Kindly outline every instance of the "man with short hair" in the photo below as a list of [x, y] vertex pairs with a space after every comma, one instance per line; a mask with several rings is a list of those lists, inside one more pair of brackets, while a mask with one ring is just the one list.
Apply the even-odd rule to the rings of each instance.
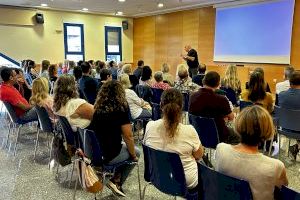
[[292, 72], [293, 74], [294, 68], [291, 66], [287, 66], [289, 67], [285, 67], [284, 72], [284, 81], [282, 82], [278, 82], [276, 85], [276, 94], [279, 94], [280, 92], [288, 90], [290, 88], [290, 84], [289, 80], [291, 76]]
[[100, 77], [99, 90], [105, 82], [113, 80], [112, 79], [112, 75], [111, 71], [105, 68], [101, 70], [100, 73]]
[[91, 77], [91, 65], [87, 62], [83, 62], [81, 65], [82, 72], [82, 76], [79, 80], [79, 88], [84, 97], [89, 103], [93, 105], [95, 102], [97, 96], [98, 90], [98, 85], [99, 85], [97, 80]]
[[215, 93], [215, 90], [219, 87], [220, 83], [220, 75], [214, 71], [209, 71], [205, 76], [203, 80], [203, 88], [201, 88], [190, 96], [189, 107], [189, 113], [196, 116], [200, 116], [205, 117], [214, 118], [218, 130], [219, 138], [220, 142], [224, 142], [234, 144], [239, 142], [238, 136], [234, 132], [233, 130], [228, 128], [225, 123], [225, 119], [231, 121], [234, 119], [234, 115], [232, 111], [228, 100], [225, 96], [221, 95]]
[[138, 65], [136, 69], [135, 69], [133, 73], [137, 78], [139, 81], [140, 79], [142, 74], [142, 70], [144, 65], [144, 61], [143, 60], [139, 60], [137, 64]]
[[20, 122], [25, 123], [35, 121], [39, 120], [38, 119], [35, 109], [30, 106], [26, 99], [24, 99], [17, 89], [13, 86], [17, 81], [17, 75], [15, 71], [11, 68], [5, 67], [1, 70], [1, 77], [3, 81], [3, 82], [0, 86], [0, 100], [7, 103], [11, 104]]
[[[300, 71], [293, 71], [290, 76], [289, 83], [290, 83], [290, 87], [288, 90], [280, 92], [278, 96], [278, 103], [280, 107], [287, 109], [296, 110], [300, 110]], [[295, 160], [299, 151], [299, 148], [300, 142], [298, 139], [298, 144], [296, 144], [290, 147], [291, 154], [292, 154]]]
[[206, 65], [204, 64], [199, 64], [198, 70], [198, 74], [192, 78], [192, 81], [200, 86], [203, 86], [202, 79], [203, 81], [204, 75], [205, 77]]
[[192, 78], [197, 75], [198, 68], [199, 64], [197, 51], [194, 49], [189, 45], [185, 45], [184, 49], [187, 53], [187, 55], [181, 55], [181, 56], [186, 62], [189, 68], [188, 70], [189, 74], [190, 77]]

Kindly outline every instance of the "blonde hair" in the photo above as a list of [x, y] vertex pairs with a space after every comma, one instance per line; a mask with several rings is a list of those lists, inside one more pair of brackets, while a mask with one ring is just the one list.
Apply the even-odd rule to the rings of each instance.
[[123, 64], [122, 71], [123, 73], [128, 74], [128, 75], [132, 73], [132, 68], [131, 64], [125, 64], [124, 66]]
[[267, 110], [260, 106], [256, 105], [242, 109], [244, 110], [240, 113], [235, 122], [235, 128], [236, 132], [240, 135], [241, 139], [241, 143], [251, 146], [256, 146], [260, 143], [272, 138], [274, 135], [274, 127], [272, 118]]
[[179, 64], [177, 67], [177, 74], [180, 79], [184, 79], [184, 78], [188, 77], [188, 66], [185, 64]]
[[168, 73], [170, 69], [169, 65], [167, 63], [163, 63], [161, 69], [162, 72], [164, 73]]
[[31, 105], [36, 105], [41, 106], [41, 102], [49, 96], [49, 86], [48, 79], [44, 77], [39, 77], [34, 80], [32, 86], [32, 95], [29, 101]]
[[230, 65], [229, 67], [228, 65], [226, 72], [225, 71], [225, 76], [223, 80], [223, 84], [224, 86], [232, 89], [236, 91], [240, 89], [241, 85], [240, 80], [238, 78], [237, 71], [237, 67], [234, 65]]
[[119, 76], [119, 80], [124, 89], [128, 89], [132, 87], [128, 74], [123, 74]]

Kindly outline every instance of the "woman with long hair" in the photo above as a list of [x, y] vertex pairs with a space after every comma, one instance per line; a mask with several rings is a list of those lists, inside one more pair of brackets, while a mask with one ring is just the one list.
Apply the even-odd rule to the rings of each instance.
[[241, 94], [241, 99], [245, 101], [249, 101], [262, 106], [266, 109], [271, 113], [273, 110], [273, 98], [271, 94], [272, 93], [266, 92], [266, 88], [264, 80], [262, 73], [258, 72], [253, 72], [250, 77], [249, 86], [248, 90], [247, 90]]
[[256, 200], [274, 199], [274, 192], [275, 186], [280, 187], [288, 184], [285, 167], [283, 163], [280, 160], [268, 157], [259, 152], [258, 146], [265, 141], [274, 137], [274, 127], [272, 118], [266, 110], [260, 106], [255, 105], [245, 108], [238, 116], [235, 122], [235, 131], [240, 135], [241, 141], [238, 145], [233, 145], [222, 143], [218, 144], [216, 151], [216, 170], [230, 176], [239, 178], [249, 182], [252, 191], [253, 199]]
[[236, 92], [237, 96], [241, 93], [241, 83], [239, 79], [238, 80], [237, 67], [234, 65], [229, 65], [227, 68], [226, 73], [225, 71], [225, 76], [222, 81], [221, 84], [223, 87], [230, 88]]
[[151, 79], [152, 79], [152, 68], [151, 70], [150, 66], [144, 66], [142, 70], [142, 72], [141, 77], [139, 81], [139, 85], [143, 85], [151, 87], [153, 83]]
[[79, 99], [78, 89], [75, 80], [74, 76], [65, 74], [59, 77], [55, 83], [54, 88], [54, 103], [53, 105], [54, 111], [57, 115], [66, 117], [73, 129], [76, 130], [76, 127], [83, 128], [87, 128], [90, 124], [94, 111], [93, 105], [90, 104], [83, 99]]
[[[125, 91], [120, 83], [115, 80], [104, 82], [98, 94], [94, 107], [95, 111], [90, 128], [95, 132], [102, 150], [104, 164], [105, 163], [113, 165], [129, 160], [137, 161], [139, 156], [139, 150], [134, 145], [134, 141], [132, 133], [132, 129], [129, 117], [129, 107], [125, 95]], [[122, 188], [122, 186], [130, 173], [132, 171], [134, 166], [130, 165], [125, 165], [117, 168], [114, 175], [106, 185], [116, 194], [124, 197], [126, 196]]]
[[183, 97], [180, 91], [176, 89], [168, 89], [163, 92], [161, 99], [161, 106], [163, 114], [163, 118], [156, 121], [150, 121], [147, 125], [145, 134], [144, 139], [144, 144], [152, 148], [164, 151], [178, 153], [182, 162], [186, 180], [187, 186], [190, 189], [196, 188], [198, 184], [198, 175], [197, 162], [203, 155], [203, 148], [200, 141], [199, 137], [196, 131], [193, 126], [180, 123], [182, 114]]
[[43, 77], [39, 77], [34, 80], [32, 86], [32, 95], [29, 101], [30, 104], [34, 106], [38, 105], [36, 106], [44, 107], [48, 113], [49, 116], [52, 121], [54, 121], [55, 117], [55, 116], [53, 112], [53, 99], [49, 94], [49, 83], [47, 78]]

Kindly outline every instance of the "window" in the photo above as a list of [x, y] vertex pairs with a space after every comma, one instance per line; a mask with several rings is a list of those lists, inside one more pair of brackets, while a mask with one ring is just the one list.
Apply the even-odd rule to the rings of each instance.
[[65, 58], [68, 60], [72, 60], [77, 62], [80, 60], [84, 60], [85, 57], [84, 52], [84, 37], [83, 24], [78, 24], [64, 23], [64, 38], [65, 54]]
[[106, 60], [109, 61], [113, 60], [117, 62], [121, 61], [122, 59], [122, 51], [121, 32], [121, 27], [112, 27], [106, 26], [105, 29], [105, 46]]
[[0, 66], [15, 67], [13, 68], [17, 67], [21, 66], [19, 65], [21, 64], [11, 58], [1, 53], [0, 54]]

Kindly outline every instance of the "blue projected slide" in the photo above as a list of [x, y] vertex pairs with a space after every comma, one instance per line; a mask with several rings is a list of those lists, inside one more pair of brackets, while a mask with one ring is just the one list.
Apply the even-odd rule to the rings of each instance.
[[214, 61], [235, 62], [268, 63], [273, 63], [290, 64], [290, 58], [291, 42], [294, 6], [294, 0], [277, 0], [279, 1], [274, 1], [227, 8], [217, 8], [216, 19], [214, 57]]

